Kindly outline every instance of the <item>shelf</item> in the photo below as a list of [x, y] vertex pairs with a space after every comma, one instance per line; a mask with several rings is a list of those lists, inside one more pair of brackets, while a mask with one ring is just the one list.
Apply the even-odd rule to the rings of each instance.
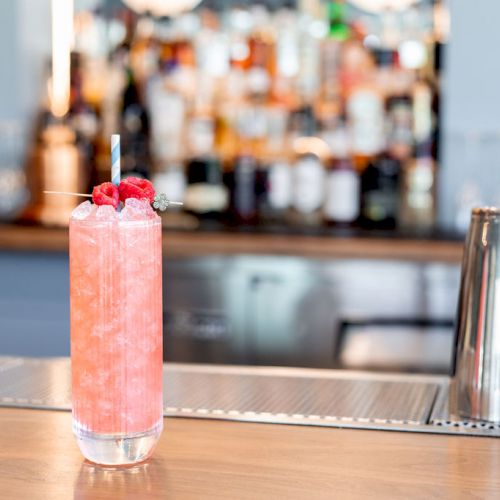
[[[363, 231], [338, 231], [323, 229], [315, 231], [309, 230], [302, 231], [281, 229], [279, 233], [269, 228], [234, 228], [219, 225], [215, 226], [203, 226], [196, 230], [164, 229], [163, 251], [166, 257], [199, 257], [211, 255], [236, 255], [240, 254], [261, 255], [284, 255], [324, 259], [335, 258], [363, 258], [399, 260], [428, 261], [459, 263], [461, 259], [463, 243], [456, 235], [444, 235], [434, 234], [423, 237], [398, 233], [393, 234]], [[6, 224], [0, 226], [0, 250], [11, 251], [43, 251], [68, 252], [68, 229]]]

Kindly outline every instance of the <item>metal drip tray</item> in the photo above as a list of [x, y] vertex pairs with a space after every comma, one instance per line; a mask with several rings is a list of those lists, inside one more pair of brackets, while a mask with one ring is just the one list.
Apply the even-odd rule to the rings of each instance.
[[366, 374], [301, 369], [204, 367], [166, 366], [165, 373], [167, 414], [181, 410], [185, 407], [198, 410], [205, 409], [219, 415], [240, 416], [269, 416], [311, 421], [324, 419], [333, 421], [408, 424], [420, 425], [425, 424], [439, 387], [438, 383], [428, 382], [399, 381], [387, 376], [375, 375], [368, 378]]
[[[164, 367], [165, 405], [164, 416], [220, 419], [259, 422], [391, 430], [469, 435], [500, 436], [500, 426], [455, 420], [447, 412], [448, 377], [381, 374], [358, 372], [288, 368], [247, 367], [168, 364]], [[68, 358], [42, 359], [0, 357], [0, 406], [23, 407], [65, 410], [70, 410], [70, 366]]]

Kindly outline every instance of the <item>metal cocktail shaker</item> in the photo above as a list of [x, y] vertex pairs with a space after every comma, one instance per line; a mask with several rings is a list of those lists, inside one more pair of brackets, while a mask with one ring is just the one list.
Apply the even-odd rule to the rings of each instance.
[[453, 375], [449, 410], [463, 418], [500, 422], [500, 208], [488, 208], [473, 209], [464, 252], [458, 310]]

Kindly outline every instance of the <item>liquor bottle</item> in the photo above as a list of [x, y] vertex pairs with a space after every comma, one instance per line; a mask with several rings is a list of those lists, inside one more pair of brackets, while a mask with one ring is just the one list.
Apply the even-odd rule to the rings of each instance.
[[330, 0], [328, 3], [329, 36], [329, 37], [339, 41], [345, 41], [350, 37], [351, 31], [347, 21], [347, 6], [345, 0]]
[[342, 158], [331, 158], [328, 165], [326, 184], [326, 193], [325, 202], [323, 210], [325, 222], [329, 225], [351, 225], [358, 219], [360, 208], [360, 177], [349, 158], [346, 157]]
[[360, 221], [362, 226], [371, 229], [394, 229], [396, 225], [399, 201], [399, 193], [401, 162], [387, 151], [375, 157], [368, 165], [361, 175], [361, 208]]
[[149, 178], [150, 174], [150, 163], [149, 136], [150, 129], [149, 124], [149, 117], [146, 109], [142, 102], [138, 87], [132, 71], [129, 67], [126, 71], [127, 81], [124, 91], [122, 103], [121, 122], [121, 128], [122, 160], [121, 165], [123, 176], [131, 175]]
[[436, 175], [436, 165], [432, 153], [432, 144], [430, 141], [416, 146], [413, 158], [404, 165], [403, 171], [401, 205], [400, 216], [400, 223], [402, 227], [420, 230], [428, 230], [432, 228], [434, 224], [436, 207], [435, 203], [436, 187], [435, 183]]
[[228, 206], [229, 199], [227, 189], [223, 182], [223, 175], [221, 162], [215, 151], [215, 115], [213, 109], [213, 88], [210, 79], [205, 79], [196, 96], [187, 115], [185, 131], [185, 145], [188, 156], [186, 171], [187, 183], [185, 197], [185, 209], [201, 218], [208, 219], [220, 219]]
[[370, 161], [374, 157], [385, 147], [385, 134], [384, 107], [383, 98], [379, 91], [373, 86], [362, 85], [353, 89], [348, 98], [346, 104], [346, 109], [347, 123], [350, 133], [350, 142], [354, 163], [358, 171], [362, 171]]
[[228, 196], [227, 189], [223, 183], [222, 170], [220, 162], [215, 155], [207, 155], [191, 157], [188, 161], [186, 171], [187, 182], [185, 194], [184, 209], [200, 218], [207, 219], [220, 219], [227, 208], [228, 204]]
[[266, 159], [259, 170], [257, 180], [258, 214], [260, 222], [280, 224], [284, 222], [292, 200], [292, 169], [290, 164], [284, 155]]
[[232, 222], [250, 224], [256, 222], [257, 216], [257, 162], [254, 156], [247, 152], [243, 152], [235, 158], [232, 169], [225, 173], [225, 182], [230, 194], [230, 218]]
[[291, 209], [287, 217], [292, 224], [317, 226], [321, 224], [322, 220], [321, 208], [324, 200], [324, 191], [325, 171], [323, 162], [329, 153], [328, 145], [317, 136], [317, 122], [313, 107], [309, 103], [304, 103], [290, 115], [289, 138], [294, 154], [292, 173], [292, 194]]
[[386, 122], [387, 148], [391, 151], [392, 155], [396, 157], [402, 162], [406, 161], [411, 155], [414, 143], [413, 122], [412, 101], [410, 95], [395, 95], [388, 98], [386, 104], [387, 113], [386, 116]]
[[[298, 153], [292, 171], [292, 208], [289, 218], [292, 224], [312, 226], [317, 226], [321, 224], [322, 220], [322, 215], [321, 210], [325, 196], [325, 171], [322, 159], [324, 154], [315, 153], [313, 148], [307, 149]], [[312, 138], [305, 138], [317, 141], [321, 140], [313, 136]]]
[[419, 77], [412, 87], [411, 91], [412, 105], [412, 129], [415, 142], [418, 145], [427, 145], [430, 141], [432, 145], [432, 154], [436, 158], [436, 138], [438, 124], [435, 115], [435, 108], [437, 101], [437, 97], [430, 83], [425, 78]]

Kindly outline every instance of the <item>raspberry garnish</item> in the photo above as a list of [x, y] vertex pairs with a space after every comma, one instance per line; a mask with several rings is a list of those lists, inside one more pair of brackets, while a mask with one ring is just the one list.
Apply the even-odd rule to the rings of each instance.
[[94, 187], [92, 193], [92, 198], [93, 202], [97, 205], [111, 205], [116, 209], [118, 206], [120, 200], [119, 191], [115, 185], [110, 182], [106, 182]]
[[127, 198], [146, 199], [151, 203], [153, 203], [155, 195], [155, 191], [151, 182], [145, 179], [141, 179], [136, 177], [127, 177], [121, 181], [118, 188], [119, 192], [120, 200], [124, 202]]

